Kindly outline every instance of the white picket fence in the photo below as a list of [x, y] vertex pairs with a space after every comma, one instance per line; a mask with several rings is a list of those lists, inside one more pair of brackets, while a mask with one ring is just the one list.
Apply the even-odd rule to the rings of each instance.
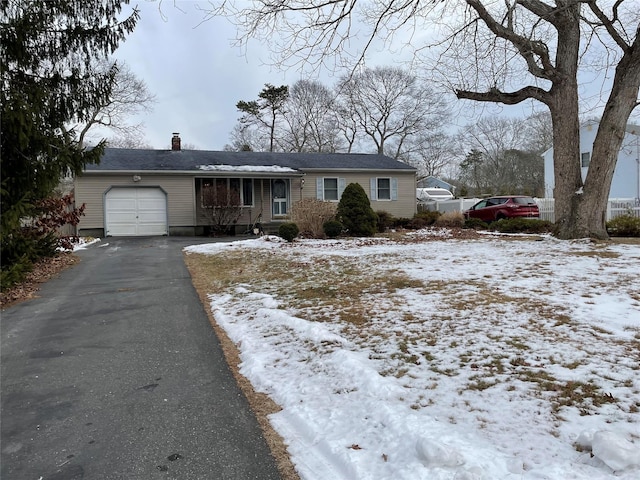
[[[631, 213], [634, 216], [640, 218], [640, 199], [627, 198], [625, 199], [609, 199], [607, 210], [607, 221], [620, 215]], [[480, 198], [473, 198], [471, 199], [455, 199], [446, 201], [432, 202], [421, 204], [422, 208], [427, 210], [438, 211], [442, 213], [456, 211], [462, 212], [481, 200]], [[554, 198], [536, 198], [535, 200], [539, 207], [540, 213], [540, 219], [555, 222], [554, 205]]]

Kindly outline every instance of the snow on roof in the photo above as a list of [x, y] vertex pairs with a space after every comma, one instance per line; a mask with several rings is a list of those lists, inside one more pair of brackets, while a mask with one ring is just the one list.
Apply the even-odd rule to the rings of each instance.
[[227, 172], [231, 171], [254, 172], [279, 172], [281, 173], [296, 172], [296, 170], [288, 167], [283, 167], [275, 165], [268, 166], [240, 165], [236, 166], [230, 165], [198, 165], [197, 168], [204, 171], [223, 171]]

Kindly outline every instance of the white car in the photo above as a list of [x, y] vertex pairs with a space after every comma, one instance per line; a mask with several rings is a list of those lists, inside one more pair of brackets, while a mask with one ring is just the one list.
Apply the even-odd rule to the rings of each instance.
[[433, 201], [439, 201], [450, 200], [454, 198], [454, 196], [449, 190], [442, 188], [417, 188], [417, 202], [422, 203]]

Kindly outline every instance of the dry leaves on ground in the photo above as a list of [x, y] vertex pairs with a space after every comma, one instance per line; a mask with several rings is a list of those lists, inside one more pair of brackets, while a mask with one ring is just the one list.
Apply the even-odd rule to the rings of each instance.
[[0, 308], [4, 308], [29, 299], [36, 297], [41, 284], [60, 273], [60, 272], [79, 261], [78, 257], [72, 253], [71, 252], [61, 253], [54, 257], [39, 260], [34, 266], [33, 270], [29, 273], [24, 281], [8, 289], [4, 290], [0, 293]]

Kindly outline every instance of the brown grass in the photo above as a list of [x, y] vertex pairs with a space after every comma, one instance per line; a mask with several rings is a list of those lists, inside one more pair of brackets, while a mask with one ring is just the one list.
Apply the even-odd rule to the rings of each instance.
[[[247, 378], [240, 374], [239, 369], [240, 360], [238, 348], [229, 338], [224, 330], [216, 322], [209, 308], [205, 308], [211, 324], [221, 344], [224, 355], [240, 388], [244, 394], [257, 418], [267, 443], [276, 461], [279, 472], [283, 480], [299, 480], [299, 477], [289, 457], [286, 446], [282, 438], [273, 428], [268, 420], [268, 416], [279, 411], [280, 407], [270, 398], [265, 394], [255, 391]], [[204, 306], [209, 304], [208, 294], [219, 292], [239, 279], [254, 278], [256, 272], [251, 268], [247, 269], [241, 255], [219, 255], [211, 256], [194, 254], [184, 255], [185, 263], [190, 272], [193, 284]], [[211, 272], [215, 273], [213, 282]]]
[[[539, 292], [532, 296], [527, 292], [495, 287], [502, 284], [503, 277], [500, 271], [485, 278], [466, 279], [462, 282], [416, 280], [394, 267], [394, 255], [368, 259], [332, 255], [295, 257], [295, 243], [291, 254], [266, 251], [228, 251], [212, 256], [190, 255], [185, 258], [194, 278], [199, 280], [201, 295], [226, 291], [238, 284], [250, 284], [251, 288], [276, 297], [281, 308], [307, 319], [325, 322], [340, 322], [345, 336], [373, 352], [372, 358], [389, 360], [380, 375], [412, 380], [417, 367], [442, 376], [460, 379], [460, 391], [482, 392], [498, 385], [508, 391], [516, 390], [513, 379], [530, 384], [529, 395], [546, 400], [549, 414], [561, 423], [561, 409], [572, 407], [584, 415], [595, 414], [600, 406], [617, 401], [598, 387], [596, 381], [573, 382], [552, 376], [546, 368], [555, 365], [571, 371], [581, 367], [586, 361], [557, 357], [548, 352], [538, 356], [531, 347], [539, 337], [550, 343], [576, 342], [577, 333], [581, 338], [597, 337], [599, 341], [609, 334], [599, 327], [579, 324], [570, 317], [570, 305], [549, 304]], [[421, 315], [403, 308], [405, 288], [436, 299], [439, 308]], [[242, 379], [249, 402], [258, 402], [257, 413], [264, 416], [265, 431], [269, 428], [266, 415], [278, 407], [260, 396], [254, 399], [249, 381]], [[521, 271], [518, 275], [544, 277], [549, 262], [543, 259], [539, 264]], [[590, 252], [575, 252], [574, 255], [611, 259], [619, 255], [597, 248]], [[635, 341], [621, 341], [620, 347], [629, 349], [629, 358], [637, 357], [640, 331]], [[456, 352], [459, 361], [448, 362], [442, 355], [443, 342]], [[484, 326], [470, 326], [464, 322], [471, 315], [483, 315]], [[270, 437], [283, 456], [287, 454], [281, 439], [271, 432]], [[622, 398], [619, 406], [632, 413], [639, 407]], [[404, 326], [394, 332], [384, 328], [389, 321]], [[410, 408], [424, 408], [423, 402], [413, 402]], [[590, 355], [588, 343], [578, 348]], [[237, 351], [229, 362], [237, 367]], [[379, 268], [368, 268], [372, 260]], [[395, 344], [391, 352], [385, 348]], [[512, 241], [507, 236], [500, 241]], [[226, 348], [235, 349], [232, 343]]]

